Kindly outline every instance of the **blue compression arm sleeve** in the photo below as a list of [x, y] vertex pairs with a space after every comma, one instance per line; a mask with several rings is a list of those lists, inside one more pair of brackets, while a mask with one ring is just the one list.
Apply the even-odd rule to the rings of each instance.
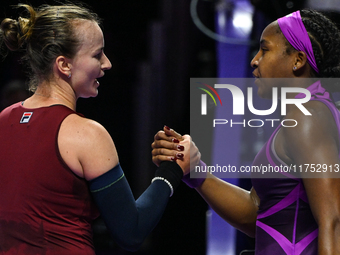
[[[144, 192], [139, 198], [135, 201], [129, 185], [119, 164], [108, 172], [90, 181], [90, 189], [93, 195], [94, 199], [107, 226], [117, 243], [126, 250], [135, 251], [140, 247], [146, 237], [153, 229], [159, 221], [165, 209], [171, 192], [168, 184], [161, 180], [154, 181]], [[181, 168], [175, 162], [163, 162], [159, 169], [166, 171], [167, 168], [182, 174]]]

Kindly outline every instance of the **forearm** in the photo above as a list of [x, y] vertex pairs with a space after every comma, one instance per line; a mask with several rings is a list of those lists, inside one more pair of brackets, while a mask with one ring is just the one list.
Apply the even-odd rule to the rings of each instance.
[[209, 204], [211, 208], [230, 224], [241, 231], [252, 237], [255, 235], [256, 220], [258, 207], [256, 203], [251, 196], [250, 192], [248, 191], [226, 182], [215, 177], [210, 176], [205, 180], [201, 186], [196, 189], [205, 200]]
[[[153, 182], [143, 194], [135, 201], [128, 183], [120, 167], [110, 171], [116, 171], [115, 176], [100, 176], [102, 180], [110, 179], [110, 183], [100, 183], [100, 185], [95, 185], [91, 181], [90, 185], [93, 196], [104, 220], [110, 232], [119, 245], [128, 250], [134, 251], [138, 249], [146, 237], [156, 225], [160, 219], [166, 207], [171, 191], [167, 183], [159, 179]], [[177, 171], [181, 171], [179, 167], [172, 161], [170, 167], [178, 167]], [[168, 170], [161, 167], [162, 170]], [[170, 163], [168, 162], [168, 168]]]

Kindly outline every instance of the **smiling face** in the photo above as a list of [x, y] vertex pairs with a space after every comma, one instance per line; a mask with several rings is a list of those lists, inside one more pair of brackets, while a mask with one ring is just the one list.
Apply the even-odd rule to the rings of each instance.
[[81, 45], [76, 55], [71, 61], [71, 74], [72, 74], [70, 83], [78, 99], [80, 97], [85, 98], [97, 96], [99, 83], [96, 79], [103, 76], [105, 70], [111, 69], [111, 64], [104, 52], [104, 40], [102, 31], [97, 23], [93, 21], [84, 20], [80, 20], [75, 22], [76, 29]]
[[[277, 22], [273, 22], [265, 28], [262, 34], [260, 41], [260, 48], [258, 52], [251, 62], [251, 65], [254, 69], [253, 73], [254, 77], [259, 78], [290, 78], [294, 77], [293, 69], [295, 62], [295, 58], [294, 54], [287, 54], [287, 42], [283, 35], [280, 31]], [[262, 80], [256, 79], [255, 83], [258, 87], [258, 95], [262, 98], [272, 98], [272, 85], [267, 84]]]

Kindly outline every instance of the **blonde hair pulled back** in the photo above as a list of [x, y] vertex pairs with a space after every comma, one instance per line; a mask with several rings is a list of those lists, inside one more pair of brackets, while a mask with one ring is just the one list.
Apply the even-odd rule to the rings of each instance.
[[62, 55], [69, 58], [74, 57], [81, 42], [76, 35], [76, 24], [75, 20], [88, 20], [96, 22], [100, 25], [100, 20], [97, 15], [81, 5], [68, 4], [57, 6], [43, 5], [36, 9], [29, 5], [25, 4], [19, 4], [16, 8], [25, 8], [26, 12], [15, 20], [10, 18], [6, 18], [1, 22], [0, 29], [0, 48], [4, 45], [11, 51], [23, 51], [24, 55], [22, 59], [25, 64], [29, 67], [30, 73], [30, 90], [34, 92], [38, 83], [44, 80], [48, 80], [52, 74], [54, 61], [57, 57]]

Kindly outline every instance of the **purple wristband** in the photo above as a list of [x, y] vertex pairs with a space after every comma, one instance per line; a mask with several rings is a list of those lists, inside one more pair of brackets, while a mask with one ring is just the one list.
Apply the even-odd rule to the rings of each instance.
[[[190, 178], [190, 173], [184, 176], [183, 175], [182, 181], [191, 188], [196, 188], [200, 186], [204, 182], [206, 178]], [[203, 169], [206, 169], [206, 164], [202, 161], [200, 159], [199, 166], [203, 166]]]

